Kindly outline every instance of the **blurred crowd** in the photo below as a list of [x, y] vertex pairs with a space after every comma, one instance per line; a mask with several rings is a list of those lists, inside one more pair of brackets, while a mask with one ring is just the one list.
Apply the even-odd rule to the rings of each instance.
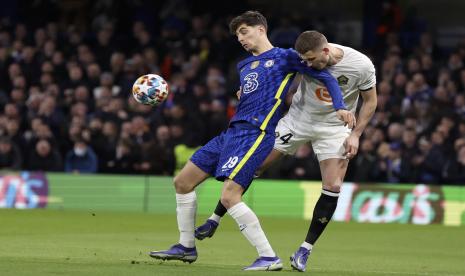
[[[225, 129], [234, 112], [237, 102], [235, 95], [238, 85], [235, 64], [247, 55], [228, 32], [227, 23], [235, 14], [193, 14], [184, 0], [160, 6], [156, 22], [132, 6], [133, 16], [121, 22], [114, 19], [113, 9], [97, 6], [92, 7], [93, 18], [67, 17], [66, 13], [34, 22], [0, 18], [0, 169], [58, 171], [75, 172], [173, 175], [197, 148]], [[361, 140], [358, 156], [350, 163], [346, 180], [360, 182], [465, 184], [465, 42], [452, 49], [441, 49], [435, 43], [434, 34], [423, 28], [404, 30], [392, 7], [387, 6], [377, 25], [373, 47], [360, 50], [369, 55], [377, 68], [378, 109]], [[286, 157], [266, 173], [265, 177], [292, 179], [316, 179], [320, 178], [318, 163], [310, 145], [304, 145], [292, 156]], [[136, 77], [147, 73], [161, 74], [170, 84], [170, 97], [158, 108], [136, 104], [130, 92]], [[302, 30], [316, 26], [327, 31], [331, 41], [331, 32], [328, 27], [304, 22], [305, 18], [284, 19], [266, 14], [270, 21], [269, 35], [275, 46], [290, 47]]]

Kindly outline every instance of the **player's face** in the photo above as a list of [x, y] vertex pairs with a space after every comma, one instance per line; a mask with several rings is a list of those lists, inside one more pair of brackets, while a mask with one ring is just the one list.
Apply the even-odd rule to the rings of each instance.
[[245, 24], [241, 24], [236, 31], [236, 35], [238, 40], [246, 51], [251, 52], [255, 52], [260, 42], [260, 39], [264, 29], [263, 26], [249, 26]]
[[302, 59], [306, 62], [307, 66], [311, 67], [315, 69], [320, 70], [324, 69], [327, 65], [329, 60], [329, 49], [327, 48], [322, 48], [321, 50], [317, 50], [313, 51], [312, 50], [308, 51], [305, 53], [300, 55]]

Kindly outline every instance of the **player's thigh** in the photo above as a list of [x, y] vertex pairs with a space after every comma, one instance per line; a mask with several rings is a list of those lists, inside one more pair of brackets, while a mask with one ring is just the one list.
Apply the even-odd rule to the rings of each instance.
[[235, 129], [231, 130], [230, 134], [225, 140], [223, 151], [220, 156], [217, 169], [215, 173], [216, 180], [225, 181], [226, 179], [230, 179], [239, 184], [245, 189], [250, 185], [254, 177], [255, 173], [273, 149], [274, 141], [274, 137], [273, 133], [266, 133], [256, 128], [252, 129]]
[[191, 156], [190, 161], [193, 163], [199, 168], [210, 175], [214, 175], [217, 166], [219, 161], [220, 156], [224, 149], [224, 143], [226, 132], [224, 132], [219, 135], [210, 140], [210, 141], [199, 149]]
[[320, 168], [322, 177], [322, 181], [323, 189], [328, 190], [334, 192], [339, 192], [343, 182], [347, 169], [348, 164], [348, 160], [344, 158], [345, 159], [337, 158], [331, 158], [320, 161]]
[[182, 194], [188, 193], [194, 190], [196, 186], [197, 186], [207, 178], [209, 177], [209, 174], [201, 169], [199, 167], [189, 160], [186, 164], [181, 170], [178, 175], [175, 176], [174, 181], [176, 192]]
[[286, 116], [280, 120], [275, 130], [275, 137], [274, 150], [278, 151], [284, 155], [292, 155], [296, 153], [297, 148], [303, 144], [308, 142], [310, 139], [310, 131], [305, 135], [298, 132], [295, 128], [295, 124], [291, 122], [290, 117]]
[[222, 150], [224, 139], [224, 132], [222, 134], [211, 139], [208, 143], [196, 151], [180, 172], [174, 179], [175, 188], [178, 193], [187, 193], [191, 191], [210, 175], [213, 175], [218, 164], [218, 160]]
[[237, 183], [233, 180], [229, 179], [225, 179], [223, 187], [221, 197], [221, 201], [224, 206], [228, 209], [232, 207], [238, 203], [242, 201], [242, 195], [244, 191], [244, 187], [238, 183]]
[[311, 141], [313, 149], [318, 158], [319, 161], [321, 161], [334, 158], [339, 159], [345, 159], [344, 152], [345, 154], [345, 149], [344, 145], [345, 141], [350, 134], [350, 129], [344, 126], [333, 126], [321, 125], [315, 124], [315, 132], [313, 137]]

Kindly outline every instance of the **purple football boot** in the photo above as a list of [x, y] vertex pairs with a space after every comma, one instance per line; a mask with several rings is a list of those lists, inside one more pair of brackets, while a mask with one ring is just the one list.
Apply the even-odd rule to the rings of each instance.
[[192, 263], [192, 262], [196, 261], [197, 257], [198, 257], [197, 252], [195, 247], [191, 248], [184, 247], [184, 246], [180, 244], [175, 244], [177, 245], [173, 245], [170, 249], [162, 251], [152, 251], [148, 254], [152, 257], [156, 259], [167, 260], [180, 260], [180, 261]]
[[290, 257], [291, 265], [293, 268], [299, 271], [304, 272], [306, 269], [307, 262], [309, 255], [311, 251], [303, 247], [299, 247], [299, 249]]
[[277, 271], [282, 270], [283, 266], [283, 265], [279, 257], [275, 256], [277, 257], [260, 257], [256, 259], [254, 263], [249, 266], [243, 268], [243, 270], [248, 271]]
[[200, 226], [195, 229], [195, 236], [198, 240], [202, 240], [206, 238], [206, 237], [211, 238], [214, 234], [218, 226], [218, 224], [216, 221], [209, 219], [207, 219], [207, 220], [204, 224]]

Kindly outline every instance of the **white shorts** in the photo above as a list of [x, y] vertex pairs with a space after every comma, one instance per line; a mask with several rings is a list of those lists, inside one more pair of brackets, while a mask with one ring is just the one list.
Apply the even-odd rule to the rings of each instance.
[[285, 154], [294, 155], [298, 147], [306, 143], [311, 143], [319, 161], [333, 158], [346, 159], [344, 155], [345, 150], [344, 145], [346, 138], [350, 135], [351, 131], [347, 126], [339, 125], [329, 125], [319, 122], [311, 123], [307, 122], [303, 124], [289, 116], [284, 116], [279, 122], [276, 128], [276, 136], [274, 148], [275, 149]]

